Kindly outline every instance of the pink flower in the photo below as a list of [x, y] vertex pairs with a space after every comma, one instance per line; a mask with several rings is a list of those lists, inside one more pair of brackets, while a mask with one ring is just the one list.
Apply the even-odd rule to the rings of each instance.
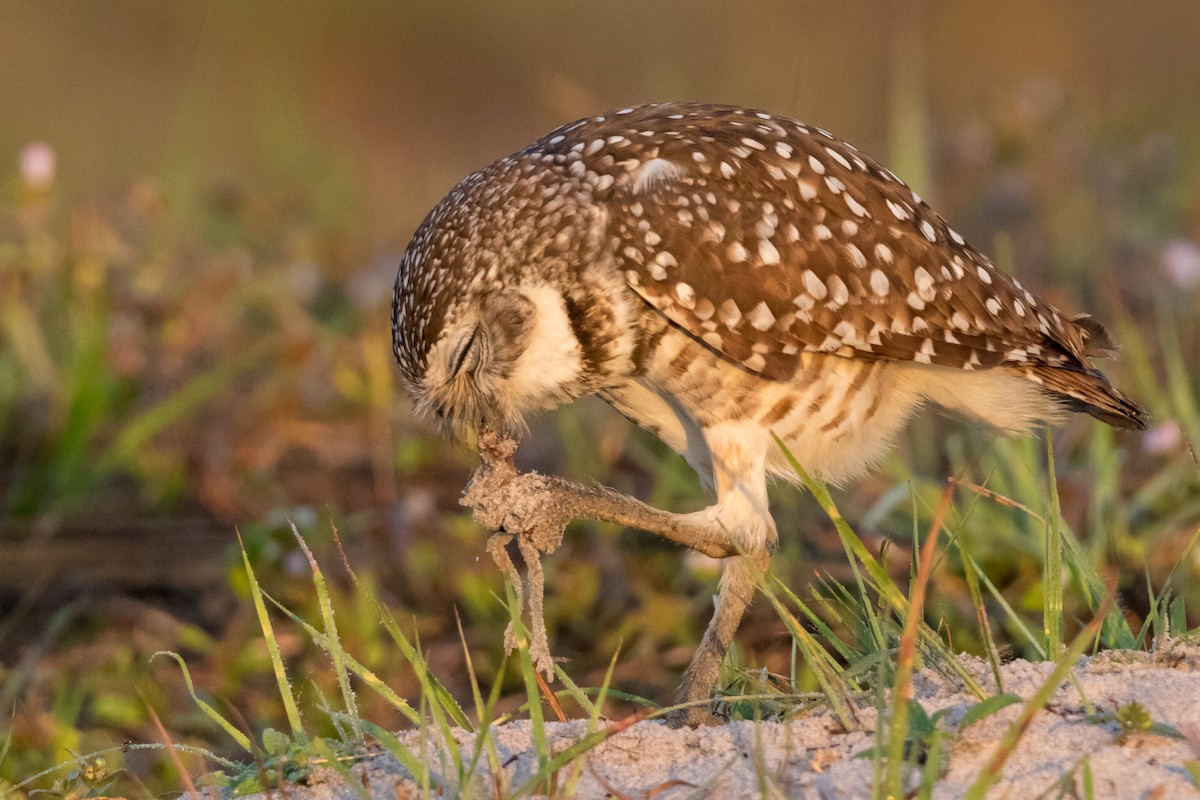
[[38, 191], [45, 191], [52, 185], [56, 174], [57, 158], [54, 149], [49, 145], [43, 142], [34, 142], [27, 145], [22, 151], [20, 157], [20, 172], [22, 181], [27, 188]]
[[1165, 245], [1160, 254], [1160, 260], [1162, 268], [1169, 280], [1180, 289], [1189, 290], [1200, 287], [1200, 246], [1195, 241], [1185, 238], [1178, 238]]
[[1142, 451], [1154, 455], [1168, 455], [1178, 450], [1183, 443], [1183, 432], [1178, 422], [1174, 420], [1167, 420], [1151, 427], [1142, 437], [1141, 443]]

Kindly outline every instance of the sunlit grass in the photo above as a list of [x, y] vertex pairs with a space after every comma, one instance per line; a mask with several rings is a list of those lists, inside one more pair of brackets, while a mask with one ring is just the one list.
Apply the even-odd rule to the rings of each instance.
[[[619, 696], [611, 682], [619, 658], [614, 653], [593, 702], [562, 668], [555, 669], [566, 688], [552, 695], [534, 668], [515, 597], [509, 589], [504, 606], [517, 634], [517, 649], [512, 662], [524, 690], [523, 702], [506, 713], [498, 710], [505, 680], [503, 664], [485, 697], [465, 638], [462, 642], [474, 708], [472, 718], [433, 673], [420, 642], [405, 634], [390, 611], [345, 562], [351, 591], [373, 609], [375, 618], [418, 681], [419, 697], [412, 701], [399, 696], [347, 650], [334, 621], [336, 602], [322, 568], [294, 525], [290, 529], [307, 562], [319, 626], [291, 611], [262, 588], [246, 551], [241, 551], [243, 573], [289, 731], [282, 733], [268, 726], [251, 737], [196, 690], [185, 658], [168, 652], [180, 668], [192, 700], [207, 719], [242, 751], [243, 762], [170, 739], [137, 747], [179, 750], [204, 784], [223, 786], [237, 795], [279, 788], [279, 781], [303, 781], [318, 765], [334, 769], [352, 787], [363, 786], [355, 766], [365, 759], [364, 734], [384, 748], [410, 773], [425, 796], [521, 797], [567, 791], [578, 784], [585, 753], [634, 722], [655, 718], [670, 710], [650, 706], [605, 727], [598, 724], [608, 698]], [[945, 488], [928, 530], [914, 537], [920, 544], [907, 591], [861, 543], [822, 485], [802, 473], [807, 485], [842, 534], [847, 557], [855, 567], [856, 587], [847, 591], [831, 580], [810, 589], [811, 601], [805, 601], [775, 577], [761, 587], [803, 657], [804, 669], [816, 678], [820, 700], [847, 731], [859, 727], [856, 709], [873, 706], [881, 711], [875, 747], [860, 755], [876, 762], [876, 796], [900, 796], [915, 787], [918, 796], [929, 796], [944, 767], [943, 754], [963, 729], [1021, 699], [984, 690], [961, 666], [940, 632], [928, 626], [927, 592], [932, 591], [934, 573], [954, 566], [945, 557], [951, 541], [961, 545], [949, 522], [965, 510], [956, 506], [954, 483]], [[1056, 654], [1054, 668], [1008, 729], [968, 796], [981, 797], [998, 778], [1034, 716], [1069, 674], [1079, 655], [1102, 641], [1114, 595], [1111, 586], [1099, 600], [1090, 621], [1074, 632], [1069, 646]], [[954, 672], [979, 700], [952, 730], [944, 725], [943, 712], [930, 716], [910, 698], [908, 686], [915, 669], [932, 662]], [[26, 795], [39, 781], [54, 778], [59, 791], [102, 792], [120, 778], [120, 748], [82, 754], [10, 787]], [[520, 716], [529, 717], [537, 764], [534, 774], [519, 786], [503, 785], [492, 737], [493, 726]], [[813, 695], [795, 692], [796, 676], [791, 686], [765, 694], [727, 693], [722, 706], [745, 719], [784, 718], [813, 708]], [[299, 632], [329, 659], [320, 674], [305, 678], [337, 686], [341, 703], [334, 703], [314, 685], [306, 689], [295, 683], [279, 642]], [[574, 746], [552, 753], [545, 732], [545, 706], [565, 719], [560, 700], [569, 698], [588, 720], [588, 731]], [[359, 693], [375, 693], [403, 715], [419, 733], [416, 745], [361, 715]], [[1076, 561], [1063, 589], [1086, 593], [1096, 576], [1093, 564]], [[1061, 606], [1043, 607], [1041, 630], [1063, 629]], [[992, 637], [979, 590], [972, 594], [984, 640]], [[1163, 628], [1164, 603], [1145, 626]], [[982, 495], [959, 487], [970, 510]], [[1052, 491], [1045, 516], [1060, 513]], [[459, 744], [461, 729], [474, 743], [465, 751]], [[1180, 563], [1187, 559], [1200, 537], [1198, 529]], [[1054, 651], [1052, 640], [1039, 639], [1048, 653]], [[800, 610], [804, 623], [787, 606]], [[2, 752], [10, 749], [11, 730]]]
[[[141, 758], [164, 747], [149, 720], [156, 712], [192, 767], [262, 784], [261, 767], [320, 761], [340, 768], [360, 736], [374, 739], [415, 770], [427, 792], [441, 779], [464, 782], [484, 760], [496, 772], [488, 725], [522, 715], [544, 721], [554, 708], [521, 658], [502, 658], [498, 633], [511, 616], [495, 571], [477, 562], [483, 535], [452, 505], [471, 456], [419, 432], [399, 409], [386, 328], [387, 274], [365, 303], [349, 284], [393, 255], [344, 241], [362, 204], [348, 166], [324, 153], [285, 96], [262, 121], [271, 168], [291, 190], [201, 185], [183, 151], [174, 156], [162, 188], [141, 183], [100, 213], [65, 207], [65, 198], [21, 194], [0, 208], [0, 507], [5, 536], [41, 534], [112, 508], [164, 515], [198, 504], [246, 536], [245, 552], [231, 547], [225, 582], [212, 593], [236, 596], [238, 608], [208, 630], [175, 618], [134, 638], [99, 629], [114, 613], [81, 600], [43, 617], [26, 617], [33, 597], [0, 624], [0, 717], [0, 791], [56, 765], [66, 766], [33, 782], [44, 789], [55, 778], [93, 789], [137, 777], [155, 792], [179, 787], [166, 759]], [[1012, 655], [1049, 660], [1087, 631], [1086, 647], [1146, 647], [1198, 623], [1200, 482], [1192, 444], [1200, 440], [1200, 333], [1193, 294], [1150, 273], [1157, 240], [1149, 237], [1123, 265], [1138, 285], [1116, 286], [1101, 223], [1140, 235], [1181, 235], [1194, 194], [1184, 168], [1116, 200], [1090, 169], [1059, 186], [1017, 155], [1029, 143], [997, 122], [1004, 164], [1047, 208], [1070, 207], [1076, 218], [1046, 214], [1046, 230], [1004, 232], [991, 248], [1002, 268], [1081, 296], [1072, 308], [1095, 310], [1125, 347], [1111, 375], [1151, 410], [1159, 444], [1083, 421], [1045, 439], [1006, 440], [941, 421], [923, 421], [882, 473], [851, 491], [776, 492], [783, 539], [773, 572], [727, 666], [722, 709], [737, 718], [777, 717], [825, 703], [845, 725], [864, 701], [880, 709], [878, 785], [896, 784], [896, 748], [913, 741], [935, 756], [950, 732], [886, 692], [902, 671], [967, 650], [998, 664]], [[713, 566], [695, 563], [641, 534], [580, 524], [548, 567], [548, 617], [563, 655], [561, 706], [596, 723], [605, 703], [637, 718], [658, 713], [672, 686], [710, 610]], [[651, 438], [577, 408], [545, 421], [561, 472], [631, 488], [665, 509], [695, 508], [706, 501], [687, 465]], [[905, 175], [939, 193], [923, 143], [919, 75], [907, 74], [898, 93], [895, 163]], [[388, 731], [406, 726], [448, 746], [449, 728], [474, 728], [473, 757], [451, 750], [436, 772]], [[962, 480], [942, 530], [923, 605], [914, 603], [912, 581], [948, 475]], [[530, 791], [580, 780], [576, 752], [543, 756]], [[353, 578], [333, 568], [327, 509], [365, 558]], [[284, 474], [295, 453], [325, 492], [299, 506]], [[957, 214], [984, 231], [992, 207], [968, 197]], [[1118, 159], [1099, 130], [1084, 162]], [[1024, 262], [1030, 239], [1056, 245], [1043, 261]], [[314, 553], [301, 556], [285, 518], [293, 515]], [[393, 527], [392, 516], [425, 503], [429, 515]], [[370, 486], [352, 500], [326, 499], [345, 484]], [[1112, 585], [1119, 591], [1096, 632], [1091, 626]], [[189, 673], [151, 656], [162, 649], [178, 653]], [[106, 771], [71, 755], [105, 750]], [[120, 773], [125, 739], [136, 741], [129, 773]], [[1078, 143], [1040, 130], [1060, 152]], [[914, 649], [901, 661], [896, 653], [907, 630]], [[320, 562], [330, 571], [323, 589], [312, 582]], [[973, 685], [983, 710], [997, 697]], [[1136, 162], [1111, 164], [1136, 179]]]

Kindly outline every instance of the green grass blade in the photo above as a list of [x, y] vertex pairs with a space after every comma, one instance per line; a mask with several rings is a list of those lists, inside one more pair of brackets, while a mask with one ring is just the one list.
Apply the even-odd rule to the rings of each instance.
[[255, 610], [264, 635], [269, 655], [292, 735], [300, 742], [307, 741], [307, 735], [304, 730], [300, 713], [288, 679], [282, 657], [265, 604], [263, 594], [253, 570], [239, 531], [238, 536], [239, 544]]
[[998, 691], [1003, 692], [1004, 688], [999, 651], [992, 633], [978, 577], [972, 563], [968, 564], [969, 557], [958, 534], [951, 532], [950, 539], [957, 549], [964, 564], [964, 574], [972, 604], [976, 613], [976, 618], [984, 648], [986, 657], [997, 685]]
[[1025, 704], [1019, 716], [1005, 732], [984, 769], [977, 777], [965, 796], [966, 800], [983, 800], [989, 790], [1001, 777], [1004, 764], [1013, 753], [1030, 725], [1035, 714], [1043, 708], [1060, 685], [1067, 679], [1079, 658], [1099, 631], [1103, 618], [1112, 602], [1113, 595], [1110, 591], [1099, 613], [1080, 632], [1065, 651], [1059, 655], [1050, 674]]
[[1083, 757], [1081, 766], [1082, 774], [1081, 779], [1083, 787], [1083, 800], [1095, 800], [1094, 780], [1090, 762], [1090, 755], [1086, 753]]
[[1181, 596], [1173, 599], [1169, 607], [1168, 622], [1167, 630], [1173, 635], [1181, 635], [1187, 632], [1187, 616], [1185, 599]]
[[839, 676], [840, 668], [832, 660], [828, 653], [785, 607], [771, 589], [764, 583], [762, 590], [789, 631], [793, 639], [799, 646], [832, 710], [844, 729], [849, 730], [853, 729], [854, 720], [852, 705], [847, 695], [847, 691]]
[[361, 744], [363, 739], [361, 730], [357, 723], [359, 717], [356, 697], [350, 684], [345, 652], [338, 636], [332, 604], [324, 576], [315, 558], [297, 529], [294, 523], [289, 523], [293, 534], [312, 570], [313, 579], [323, 623], [325, 638], [330, 646], [326, 649], [331, 658], [335, 674], [354, 736], [354, 741]]
[[279, 347], [274, 341], [264, 341], [237, 357], [219, 364], [212, 369], [192, 377], [179, 389], [165, 399], [127, 422], [116, 434], [111, 444], [99, 459], [100, 470], [105, 471], [125, 466], [145, 445], [154, 436], [172, 424], [193, 414], [196, 408], [211, 398], [241, 375], [259, 366], [266, 356]]
[[[599, 691], [597, 702], [590, 707], [588, 728], [585, 733], [585, 738], [592, 735], [596, 730], [604, 702], [608, 695], [620, 650], [619, 646], [611, 658]], [[564, 783], [563, 792], [566, 797], [573, 797], [577, 796], [578, 783], [582, 776], [582, 772], [585, 765], [584, 760], [580, 758], [574, 762], [574, 766]]]
[[394, 617], [388, 609], [377, 601], [377, 607], [382, 622], [386, 630], [400, 649], [405, 658], [415, 671], [424, 691], [429, 694], [430, 698], [436, 700], [435, 705], [446, 712], [457, 726], [473, 731], [474, 727], [465, 713], [449, 691], [429, 671], [419, 650], [403, 633]]
[[789, 587], [776, 577], [772, 575], [772, 580], [776, 586], [793, 605], [800, 610], [821, 636], [847, 663], [853, 663], [859, 660], [864, 654], [848, 646], [810, 606], [793, 593]]
[[[363, 782], [365, 776], [354, 776], [344, 762], [343, 758], [333, 751], [326, 739], [317, 737], [308, 746], [313, 752], [324, 760], [324, 764], [339, 774], [345, 784], [350, 787], [361, 800], [372, 800], [372, 796]], [[336, 714], [356, 730], [360, 727], [361, 721], [354, 718], [347, 719], [348, 715]]]
[[654, 715], [648, 710], [642, 710], [601, 730], [595, 731], [585, 736], [573, 745], [565, 749], [540, 765], [538, 771], [512, 793], [514, 797], [528, 796], [534, 793], [540, 785], [548, 781], [554, 773], [608, 739], [622, 732], [633, 725]]
[[1022, 698], [1015, 694], [1007, 693], [1001, 693], [975, 704], [968, 710], [959, 723], [957, 730], [961, 731], [1012, 704], [1021, 702]]
[[461, 750], [452, 731], [452, 720], [442, 699], [433, 688], [431, 677], [420, 646], [420, 640], [416, 637], [414, 644], [416, 651], [416, 660], [413, 665], [417, 672], [433, 721], [441, 735], [442, 744], [449, 753], [456, 774], [461, 780], [465, 779], [465, 768]]
[[520, 608], [511, 584], [506, 582], [505, 587], [506, 597], [510, 620], [517, 643], [518, 658], [528, 701], [528, 708], [531, 724], [531, 736], [538, 760], [539, 775], [544, 772], [548, 763], [545, 734], [545, 724], [542, 709], [542, 703], [529, 650], [529, 638], [521, 619]]
[[420, 785], [428, 785], [431, 778], [427, 762], [413, 753], [411, 749], [402, 743], [396, 735], [374, 723], [362, 719], [361, 724], [366, 733], [383, 745], [388, 751], [414, 778]]
[[557, 662], [554, 666], [555, 675], [564, 683], [565, 690], [555, 693], [556, 697], [567, 695], [578, 704], [583, 713], [589, 716], [596, 712], [596, 707], [588, 698], [586, 692], [577, 685]]
[[[423, 721], [420, 715], [408, 701], [402, 698], [371, 670], [348, 653], [344, 653], [345, 665], [363, 682], [408, 719], [413, 725], [418, 725]], [[290, 610], [268, 593], [264, 592], [264, 598], [295, 623], [304, 629], [313, 642], [326, 651], [332, 646], [327, 637], [320, 631]]]
[[1054, 459], [1051, 428], [1047, 425], [1045, 429], [1046, 454], [1048, 463], [1049, 507], [1046, 517], [1047, 521], [1044, 544], [1043, 573], [1043, 630], [1047, 653], [1057, 656], [1062, 648], [1063, 636], [1063, 590], [1061, 514]]
[[[1098, 570], [1089, 560], [1086, 554], [1087, 550], [1059, 516], [1059, 530], [1066, 557], [1066, 562], [1074, 581], [1080, 588], [1089, 609], [1094, 613], [1102, 602], [1106, 592], [1104, 581]], [[1102, 623], [1100, 634], [1102, 640], [1107, 646], [1118, 649], [1136, 649], [1137, 639], [1129, 625], [1128, 621], [1118, 606], [1113, 605]]]
[[173, 651], [158, 651], [151, 656], [151, 661], [161, 655], [174, 659], [181, 669], [185, 682], [186, 687], [193, 701], [205, 715], [220, 727], [244, 749], [252, 755], [259, 756], [261, 752], [250, 739], [210, 705], [199, 697], [195, 690], [189, 669], [181, 656]]
[[[905, 618], [908, 612], [908, 601], [882, 565], [874, 558], [838, 511], [826, 487], [808, 474], [790, 452], [779, 438], [775, 436], [776, 443], [781, 448], [792, 467], [832, 521], [851, 562], [855, 559], [862, 563], [876, 590], [898, 616]], [[981, 699], [988, 695], [978, 682], [954, 656], [937, 634], [923, 622], [918, 630], [921, 641], [945, 660], [946, 665], [956, 674], [970, 692]]]
[[982, 569], [966, 551], [961, 550], [965, 563], [983, 583], [993, 598], [1004, 610], [1007, 617], [1014, 626], [1020, 631], [1037, 655], [1039, 660], [1045, 660], [1047, 657], [1041, 637], [1037, 636], [1025, 623]]

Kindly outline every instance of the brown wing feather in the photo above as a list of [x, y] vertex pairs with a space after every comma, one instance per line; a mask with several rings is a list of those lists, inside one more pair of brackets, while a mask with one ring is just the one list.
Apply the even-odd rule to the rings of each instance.
[[656, 157], [672, 165], [667, 179], [640, 186], [635, 174], [615, 186], [610, 197], [612, 234], [628, 244], [623, 254], [639, 294], [675, 322], [728, 356], [771, 378], [788, 378], [802, 349], [854, 357], [914, 360], [959, 367], [1082, 364], [1087, 332], [993, 267], [987, 259], [964, 242], [899, 180], [846, 144], [794, 122], [727, 111], [722, 115], [710, 110], [690, 128], [686, 116], [671, 129], [684, 134], [664, 141]]
[[821, 130], [788, 119], [739, 108], [678, 104], [627, 109], [560, 129], [532, 147], [533, 152], [581, 153], [583, 170], [596, 173], [597, 196], [609, 209], [609, 234], [630, 287], [669, 320], [746, 369], [779, 381], [793, 376], [805, 351], [863, 359], [903, 360], [968, 369], [1013, 366], [1054, 392], [1064, 392], [1057, 377], [1045, 378], [1044, 369], [1091, 377], [1098, 388], [1108, 383], [1086, 358], [1112, 347], [1105, 330], [1086, 317], [1069, 318], [996, 269], [888, 170]]

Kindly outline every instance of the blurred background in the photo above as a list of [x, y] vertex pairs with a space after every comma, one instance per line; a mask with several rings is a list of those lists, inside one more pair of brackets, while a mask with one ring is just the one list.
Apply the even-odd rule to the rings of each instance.
[[[486, 537], [455, 504], [474, 462], [468, 449], [439, 440], [411, 418], [390, 354], [389, 298], [400, 254], [424, 214], [463, 176], [577, 117], [650, 100], [695, 100], [761, 107], [824, 127], [886, 163], [1002, 267], [1067, 310], [1094, 312], [1125, 346], [1109, 374], [1154, 415], [1147, 434], [1118, 434], [1082, 418], [1054, 434], [1064, 518], [1115, 581], [1134, 630], [1173, 567], [1195, 626], [1200, 619], [1200, 562], [1184, 548], [1200, 520], [1200, 484], [1193, 443], [1200, 434], [1200, 7], [1192, 0], [797, 2], [427, 2], [368, 0], [293, 3], [0, 0], [0, 694], [0, 730], [11, 745], [0, 763], [0, 788], [77, 754], [128, 741], [157, 741], [151, 708], [176, 740], [227, 752], [232, 744], [193, 706], [175, 665], [148, 656], [166, 648], [185, 656], [200, 692], [249, 731], [284, 723], [247, 591], [234, 529], [240, 532], [263, 587], [303, 616], [316, 614], [308, 568], [286, 525], [294, 521], [327, 567], [347, 649], [409, 698], [418, 685], [341, 568], [331, 532], [336, 525], [355, 569], [420, 637], [432, 669], [463, 698], [468, 692], [455, 609], [485, 688], [502, 660], [501, 579], [482, 548]], [[716, 567], [639, 533], [580, 524], [547, 566], [552, 645], [578, 683], [596, 685], [619, 643], [617, 687], [665, 702], [709, 617]], [[893, 568], [905, 575], [912, 531], [952, 474], [1045, 512], [1048, 485], [1041, 443], [1009, 441], [927, 414], [875, 476], [835, 496], [873, 551], [889, 540]], [[677, 511], [707, 502], [684, 463], [595, 401], [547, 415], [520, 454], [525, 466], [610, 484]], [[970, 494], [960, 504], [975, 508], [960, 534], [1010, 606], [1036, 620], [1041, 603], [1039, 522], [1011, 506]], [[832, 528], [811, 500], [788, 488], [777, 493], [782, 547], [774, 569], [799, 593], [818, 576], [845, 577], [848, 569]], [[739, 635], [739, 663], [786, 673], [791, 639], [770, 609], [756, 608]], [[935, 578], [932, 607], [960, 649], [979, 652], [973, 607], [952, 562]], [[280, 642], [311, 699], [330, 678], [324, 655], [299, 635]], [[172, 784], [163, 760], [130, 752], [122, 765], [151, 792]], [[364, 701], [363, 716], [385, 726], [401, 724], [387, 704]], [[996, 631], [1011, 655], [1027, 654], [1015, 630]]]

